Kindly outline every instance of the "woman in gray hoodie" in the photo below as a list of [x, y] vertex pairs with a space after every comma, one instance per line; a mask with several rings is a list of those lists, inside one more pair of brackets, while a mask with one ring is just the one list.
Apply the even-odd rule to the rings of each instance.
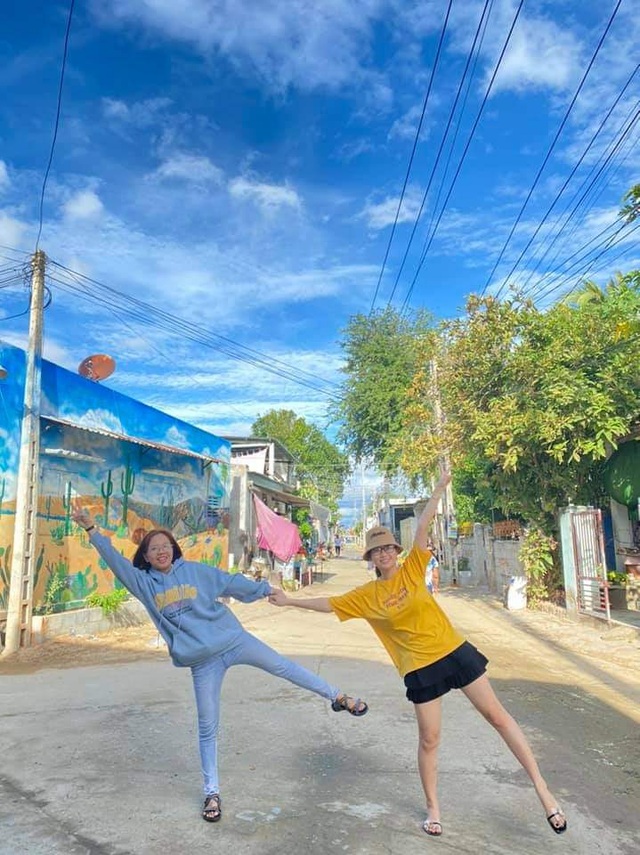
[[273, 592], [268, 581], [254, 581], [240, 574], [231, 574], [205, 564], [186, 561], [176, 540], [168, 530], [154, 530], [145, 534], [131, 562], [115, 549], [109, 538], [99, 532], [87, 511], [77, 505], [72, 515], [75, 522], [87, 531], [91, 543], [126, 589], [143, 603], [158, 631], [165, 641], [174, 665], [191, 668], [197, 708], [199, 740], [205, 798], [202, 816], [206, 821], [217, 822], [221, 817], [217, 754], [219, 721], [220, 693], [223, 678], [228, 668], [238, 664], [253, 665], [328, 699], [335, 712], [345, 710], [355, 716], [363, 716], [369, 709], [362, 700], [351, 698], [312, 672], [285, 658], [245, 630], [234, 614], [219, 598], [232, 597], [244, 603], [266, 598]]

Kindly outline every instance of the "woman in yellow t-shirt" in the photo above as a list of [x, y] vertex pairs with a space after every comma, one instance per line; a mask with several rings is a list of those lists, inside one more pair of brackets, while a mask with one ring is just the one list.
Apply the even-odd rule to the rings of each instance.
[[450, 474], [442, 476], [418, 521], [413, 547], [400, 567], [397, 557], [402, 550], [388, 528], [379, 526], [367, 531], [364, 558], [373, 562], [377, 578], [341, 596], [307, 599], [291, 598], [276, 589], [268, 599], [276, 606], [291, 606], [321, 612], [334, 612], [341, 621], [353, 618], [363, 618], [368, 622], [384, 646], [404, 680], [407, 698], [414, 704], [419, 730], [418, 766], [427, 804], [427, 817], [421, 826], [428, 835], [442, 835], [441, 813], [437, 794], [437, 757], [441, 726], [441, 697], [452, 689], [461, 689], [474, 706], [497, 731], [530, 777], [552, 829], [558, 835], [567, 829], [567, 821], [541, 774], [527, 739], [517, 723], [496, 697], [485, 671], [488, 660], [455, 630], [425, 585], [425, 568], [432, 555], [428, 548], [428, 532], [439, 502], [450, 480]]

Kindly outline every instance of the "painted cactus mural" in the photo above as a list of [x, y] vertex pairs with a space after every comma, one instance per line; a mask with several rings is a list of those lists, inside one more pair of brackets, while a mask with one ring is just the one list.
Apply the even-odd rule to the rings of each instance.
[[71, 518], [72, 504], [72, 481], [67, 481], [65, 488], [65, 492], [62, 501], [65, 511], [64, 532], [65, 536], [69, 536], [72, 532], [72, 522]]
[[[41, 368], [43, 442], [39, 462], [39, 497], [33, 560], [34, 606], [46, 613], [77, 607], [90, 591], [105, 593], [120, 585], [90, 543], [90, 537], [72, 522], [72, 506], [76, 496], [129, 559], [135, 551], [133, 531], [164, 527], [171, 530], [190, 560], [199, 561], [216, 551], [216, 563], [223, 563], [227, 554], [227, 531], [210, 528], [206, 514], [212, 494], [205, 470], [214, 473], [216, 524], [220, 522], [229, 497], [219, 482], [226, 482], [230, 447], [226, 441], [121, 394], [106, 385], [95, 383], [42, 359]], [[0, 342], [0, 362], [8, 371], [2, 387], [6, 408], [0, 408], [0, 429], [6, 433], [0, 443], [0, 611], [7, 597], [15, 511], [15, 493], [26, 365], [26, 352]]]
[[135, 474], [130, 465], [130, 458], [127, 456], [125, 470], [121, 475], [121, 491], [123, 495], [122, 506], [122, 526], [127, 527], [128, 509], [128, 499], [135, 489]]
[[0, 582], [2, 585], [0, 592], [0, 609], [6, 609], [8, 600], [9, 590], [9, 584], [11, 569], [11, 553], [12, 547], [10, 543], [6, 548], [0, 546]]
[[108, 527], [109, 521], [109, 506], [110, 498], [113, 492], [113, 482], [111, 476], [112, 470], [109, 468], [106, 481], [101, 482], [101, 494], [104, 500], [103, 523], [105, 527]]

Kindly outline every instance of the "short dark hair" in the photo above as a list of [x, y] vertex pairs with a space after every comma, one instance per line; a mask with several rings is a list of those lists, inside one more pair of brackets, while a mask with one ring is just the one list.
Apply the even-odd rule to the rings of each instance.
[[172, 563], [183, 556], [182, 550], [171, 532], [164, 529], [150, 530], [144, 537], [140, 543], [133, 557], [132, 562], [136, 568], [144, 570], [150, 569], [151, 565], [144, 556], [148, 550], [151, 539], [155, 536], [159, 534], [165, 535], [171, 543], [173, 552], [172, 559]]

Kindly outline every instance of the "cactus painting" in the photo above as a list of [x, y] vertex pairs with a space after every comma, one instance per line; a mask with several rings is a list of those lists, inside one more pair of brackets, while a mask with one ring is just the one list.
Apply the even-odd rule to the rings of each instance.
[[10, 543], [6, 548], [0, 546], [0, 582], [2, 582], [3, 587], [0, 593], [0, 608], [5, 609], [7, 605], [9, 590], [9, 584], [11, 572], [11, 553], [12, 547]]
[[68, 585], [71, 591], [73, 600], [83, 600], [97, 589], [98, 582], [96, 573], [91, 573], [91, 566], [87, 566], [85, 570], [73, 574], [68, 577]]
[[130, 465], [130, 458], [127, 456], [125, 470], [121, 475], [121, 491], [123, 496], [122, 505], [122, 516], [121, 521], [123, 527], [126, 527], [128, 522], [128, 499], [135, 489], [135, 474]]
[[112, 470], [109, 468], [106, 481], [101, 482], [101, 494], [104, 500], [104, 505], [103, 522], [105, 527], [108, 527], [109, 521], [109, 506], [110, 498], [113, 492], [113, 482], [111, 476]]
[[69, 536], [72, 532], [72, 521], [71, 519], [72, 503], [71, 495], [72, 491], [72, 482], [68, 481], [65, 486], [65, 492], [62, 501], [65, 510], [64, 533], [65, 536]]

